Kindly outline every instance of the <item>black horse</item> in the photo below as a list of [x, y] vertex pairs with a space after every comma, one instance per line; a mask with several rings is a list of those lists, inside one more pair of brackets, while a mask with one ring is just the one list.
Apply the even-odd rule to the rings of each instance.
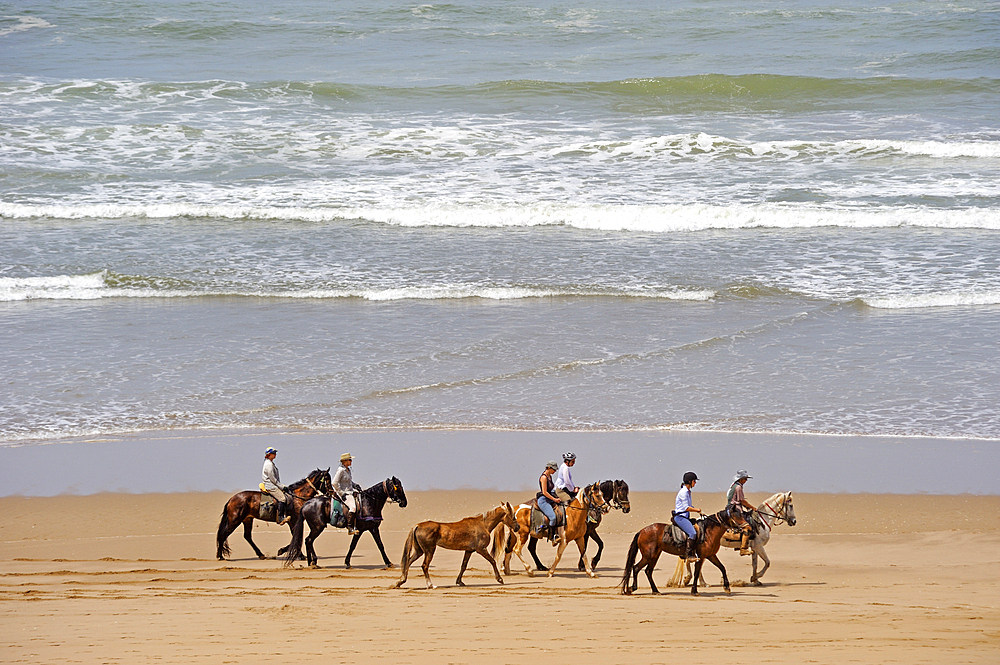
[[[260, 559], [266, 558], [253, 541], [251, 536], [254, 518], [275, 523], [275, 516], [260, 517], [260, 504], [262, 491], [244, 491], [234, 495], [229, 499], [224, 507], [217, 533], [217, 557], [220, 561], [231, 554], [227, 538], [241, 523], [244, 527], [244, 537]], [[317, 495], [329, 492], [332, 486], [329, 468], [325, 470], [316, 469], [306, 478], [289, 485], [287, 493], [291, 507], [291, 522], [288, 527], [294, 532], [294, 524], [299, 521], [299, 513], [303, 503]]]
[[[630, 506], [628, 494], [629, 490], [627, 483], [623, 480], [605, 480], [598, 483], [606, 504], [612, 507], [620, 509], [627, 514], [630, 510]], [[588, 517], [587, 531], [584, 540], [584, 549], [586, 547], [588, 539], [593, 538], [599, 548], [592, 561], [591, 570], [595, 568], [600, 559], [604, 545], [596, 530], [600, 524], [603, 513], [594, 510]], [[540, 562], [536, 551], [537, 539], [529, 536], [528, 550], [531, 555], [537, 570], [542, 571], [549, 569]], [[579, 570], [584, 571], [586, 570], [582, 554], [577, 565]], [[504, 571], [509, 574], [509, 570]]]
[[[387, 501], [395, 502], [402, 508], [406, 508], [407, 500], [403, 487], [399, 479], [394, 476], [358, 493], [359, 507], [356, 522], [358, 533], [354, 535], [345, 559], [345, 566], [351, 569], [351, 557], [363, 533], [367, 531], [371, 533], [379, 549], [386, 567], [390, 568], [394, 567], [386, 555], [379, 530], [382, 519], [382, 510]], [[313, 547], [314, 541], [330, 523], [332, 503], [330, 497], [317, 497], [305, 503], [301, 511], [301, 518], [295, 524], [292, 531], [292, 540], [285, 554], [285, 566], [291, 565], [295, 560], [302, 558], [300, 551], [303, 540], [304, 526], [308, 522], [311, 531], [305, 539], [307, 565], [317, 567], [318, 558]]]

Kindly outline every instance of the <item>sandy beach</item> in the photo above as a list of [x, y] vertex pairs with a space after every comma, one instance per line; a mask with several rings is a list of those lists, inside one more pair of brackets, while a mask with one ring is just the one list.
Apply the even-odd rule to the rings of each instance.
[[[621, 596], [617, 587], [631, 534], [650, 522], [664, 521], [672, 495], [634, 491], [631, 514], [612, 511], [601, 526], [606, 545], [596, 580], [578, 572], [570, 549], [554, 578], [525, 576], [515, 558], [503, 587], [495, 582], [486, 562], [474, 554], [464, 588], [453, 586], [462, 554], [438, 550], [431, 571], [437, 590], [426, 590], [418, 567], [402, 590], [391, 589], [400, 571], [384, 570], [373, 540], [365, 535], [348, 571], [342, 563], [349, 539], [343, 531], [329, 530], [316, 541], [320, 569], [284, 568], [278, 560], [257, 560], [238, 532], [231, 537], [232, 559], [221, 563], [214, 558], [214, 534], [226, 492], [1, 498], [0, 569], [0, 661], [7, 663], [245, 663], [280, 658], [285, 661], [362, 662], [378, 657], [397, 663], [527, 662], [540, 657], [587, 663], [610, 662], [642, 663], [742, 661], [784, 663], [994, 663], [1000, 650], [1000, 496], [969, 496], [794, 494], [798, 525], [778, 526], [767, 549], [773, 563], [761, 587], [748, 586], [750, 561], [729, 550], [720, 554], [734, 584], [731, 596], [722, 592], [718, 570], [706, 567], [708, 586], [696, 599], [685, 589], [666, 589], [675, 559], [663, 557], [655, 574], [663, 595], [652, 596], [643, 579], [636, 596]], [[451, 520], [478, 513], [504, 499], [517, 502], [520, 493], [458, 491], [409, 492], [409, 507], [387, 506], [382, 533], [391, 560], [398, 561], [407, 528], [424, 519]], [[253, 538], [269, 556], [288, 540], [286, 528], [256, 522]], [[542, 561], [551, 562], [553, 549], [540, 543]], [[770, 496], [749, 491], [755, 504]]]

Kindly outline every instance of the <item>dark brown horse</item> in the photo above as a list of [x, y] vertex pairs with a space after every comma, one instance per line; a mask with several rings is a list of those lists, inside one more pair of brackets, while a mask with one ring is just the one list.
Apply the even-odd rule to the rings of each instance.
[[[681, 557], [685, 556], [686, 543], [675, 543], [669, 532], [670, 524], [655, 523], [641, 529], [633, 539], [627, 556], [623, 576], [620, 585], [622, 594], [629, 595], [636, 590], [639, 570], [644, 568], [653, 594], [660, 594], [651, 575], [661, 553], [666, 552]], [[707, 559], [719, 568], [723, 577], [723, 583], [726, 594], [730, 593], [730, 586], [726, 571], [717, 554], [721, 546], [722, 538], [728, 528], [739, 528], [746, 523], [738, 513], [730, 513], [728, 508], [713, 515], [709, 515], [698, 522], [704, 534], [697, 547], [698, 560], [695, 566], [692, 582], [692, 595], [698, 595], [697, 584], [704, 561]], [[636, 556], [641, 553], [641, 559], [636, 563]]]
[[[382, 520], [382, 510], [387, 502], [395, 502], [402, 508], [407, 507], [407, 499], [402, 485], [398, 478], [394, 476], [358, 493], [359, 506], [356, 524], [358, 531], [353, 537], [345, 559], [345, 567], [351, 569], [351, 557], [363, 533], [370, 531], [382, 556], [386, 569], [394, 567], [386, 555], [379, 531]], [[308, 523], [310, 530], [309, 535], [304, 539], [307, 564], [311, 567], [318, 567], [318, 559], [313, 546], [314, 541], [330, 524], [332, 505], [332, 498], [327, 496], [312, 498], [304, 504], [300, 513], [301, 519], [294, 525], [292, 542], [286, 549], [285, 566], [290, 565], [299, 558], [298, 553], [303, 542], [304, 527]]]
[[422, 569], [429, 589], [436, 588], [432, 583], [429, 576], [429, 566], [437, 546], [453, 550], [464, 550], [465, 554], [456, 584], [460, 586], [465, 586], [462, 579], [472, 553], [477, 552], [491, 564], [498, 582], [504, 584], [496, 563], [497, 549], [502, 553], [502, 544], [497, 548], [498, 539], [494, 544], [495, 552], [492, 556], [486, 549], [490, 544], [491, 533], [501, 522], [516, 533], [520, 528], [514, 516], [514, 512], [509, 503], [504, 502], [497, 507], [483, 514], [465, 518], [457, 522], [443, 523], [431, 521], [422, 522], [413, 527], [405, 543], [401, 561], [402, 575], [395, 585], [397, 589], [406, 582], [410, 565], [423, 555]]
[[[607, 505], [620, 509], [626, 514], [630, 512], [629, 491], [628, 484], [623, 480], [605, 480], [598, 483]], [[578, 564], [578, 570], [585, 571], [585, 551], [589, 540], [593, 539], [598, 545], [598, 550], [591, 562], [591, 569], [595, 570], [602, 554], [604, 544], [597, 532], [602, 520], [603, 513], [595, 513], [594, 519], [588, 519], [586, 535], [584, 537], [584, 552], [580, 557]], [[529, 542], [529, 551], [534, 556], [534, 551]], [[535, 558], [536, 566], [538, 563], [537, 556]]]
[[[223, 509], [217, 533], [217, 558], [223, 560], [232, 553], [228, 544], [228, 536], [242, 523], [244, 527], [244, 537], [261, 560], [266, 558], [253, 541], [251, 536], [254, 518], [275, 523], [275, 516], [270, 516], [266, 519], [260, 518], [261, 491], [245, 491], [233, 495], [227, 502]], [[288, 527], [294, 534], [294, 527], [299, 518], [301, 507], [305, 501], [319, 494], [326, 494], [332, 489], [332, 482], [328, 467], [326, 470], [316, 469], [306, 478], [289, 485], [287, 494], [291, 505], [291, 520]]]

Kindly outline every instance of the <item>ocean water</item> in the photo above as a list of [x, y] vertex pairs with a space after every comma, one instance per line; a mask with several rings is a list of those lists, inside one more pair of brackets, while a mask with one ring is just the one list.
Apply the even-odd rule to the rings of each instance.
[[684, 430], [1000, 440], [1000, 5], [994, 2], [734, 2], [526, 3], [477, 1], [440, 4], [298, 0], [294, 2], [0, 2], [0, 443], [11, 446], [77, 437], [175, 429], [317, 430], [399, 428], [589, 431]]

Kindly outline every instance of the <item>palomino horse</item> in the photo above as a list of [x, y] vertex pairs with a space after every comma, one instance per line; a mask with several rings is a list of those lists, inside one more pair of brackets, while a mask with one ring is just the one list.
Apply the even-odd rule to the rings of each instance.
[[[346, 568], [351, 568], [351, 557], [363, 533], [367, 531], [371, 533], [381, 553], [386, 568], [394, 567], [386, 555], [379, 530], [382, 519], [382, 511], [387, 501], [395, 502], [402, 508], [406, 508], [407, 500], [400, 480], [394, 476], [359, 493], [359, 508], [356, 523], [359, 533], [354, 535], [345, 559]], [[318, 559], [313, 546], [314, 541], [330, 523], [332, 504], [331, 497], [314, 497], [304, 504], [301, 510], [301, 518], [294, 527], [292, 540], [286, 551], [285, 566], [289, 565], [299, 558], [298, 553], [303, 540], [304, 526], [307, 522], [311, 530], [305, 541], [307, 564], [312, 567], [317, 567]]]
[[422, 569], [429, 589], [436, 588], [431, 582], [429, 575], [429, 565], [437, 546], [453, 550], [464, 550], [465, 554], [456, 584], [460, 586], [465, 586], [462, 579], [472, 553], [477, 552], [491, 564], [498, 582], [504, 584], [495, 559], [487, 550], [490, 543], [490, 534], [496, 526], [502, 522], [516, 532], [519, 528], [509, 503], [504, 502], [497, 507], [483, 514], [465, 518], [457, 522], [444, 523], [429, 521], [419, 523], [411, 530], [405, 543], [401, 559], [402, 575], [395, 588], [401, 587], [406, 581], [410, 565], [423, 554], [424, 558]]
[[[242, 523], [244, 527], [244, 537], [261, 560], [266, 558], [251, 538], [254, 517], [260, 519], [260, 503], [262, 491], [244, 491], [234, 495], [229, 499], [224, 507], [217, 533], [217, 556], [220, 561], [232, 553], [228, 544], [228, 536]], [[332, 487], [332, 479], [328, 470], [316, 469], [306, 478], [290, 485], [287, 492], [291, 505], [291, 522], [288, 528], [293, 531], [302, 505], [305, 501], [317, 495], [329, 492]], [[262, 521], [275, 522], [273, 517]]]
[[[582, 489], [577, 496], [566, 508], [566, 526], [563, 539], [559, 543], [554, 561], [548, 570], [548, 577], [553, 576], [556, 568], [569, 542], [576, 542], [582, 557], [585, 551], [584, 538], [587, 532], [588, 515], [602, 512], [608, 508], [600, 487], [595, 483]], [[503, 544], [504, 554], [504, 570], [509, 571], [511, 551], [517, 555], [529, 576], [533, 576], [533, 571], [523, 557], [521, 552], [529, 537], [539, 539], [539, 533], [531, 531], [531, 506], [523, 503], [516, 512], [516, 518], [521, 527], [515, 537], [510, 538], [499, 528], [494, 532], [495, 548], [499, 550], [498, 542]], [[588, 562], [584, 559], [585, 571], [590, 578], [597, 577]]]
[[[620, 587], [623, 594], [630, 594], [637, 589], [638, 570], [644, 568], [653, 594], [659, 594], [651, 575], [661, 553], [665, 552], [681, 557], [685, 556], [686, 544], [676, 544], [669, 533], [669, 524], [655, 523], [643, 528], [634, 537], [629, 550]], [[728, 528], [738, 528], [746, 523], [741, 516], [727, 508], [714, 515], [710, 515], [699, 521], [704, 532], [704, 537], [697, 547], [698, 560], [695, 567], [692, 585], [692, 595], [698, 595], [697, 585], [703, 562], [707, 559], [719, 568], [722, 573], [725, 592], [730, 594], [730, 587], [725, 568], [717, 556], [723, 535]], [[636, 556], [641, 553], [641, 558], [636, 564]]]
[[[629, 491], [627, 483], [623, 480], [605, 480], [598, 483], [606, 503], [613, 508], [617, 508], [626, 514], [630, 512]], [[591, 569], [595, 571], [602, 554], [604, 543], [597, 533], [597, 529], [600, 525], [602, 518], [602, 513], [598, 513], [595, 518], [587, 520], [587, 531], [584, 538], [584, 554], [582, 554], [578, 563], [578, 570], [585, 571], [585, 552], [589, 539], [593, 539], [598, 544], [598, 550], [591, 562]], [[534, 549], [529, 542], [529, 550], [535, 559], [536, 564], [538, 564], [537, 557], [534, 557]]]

